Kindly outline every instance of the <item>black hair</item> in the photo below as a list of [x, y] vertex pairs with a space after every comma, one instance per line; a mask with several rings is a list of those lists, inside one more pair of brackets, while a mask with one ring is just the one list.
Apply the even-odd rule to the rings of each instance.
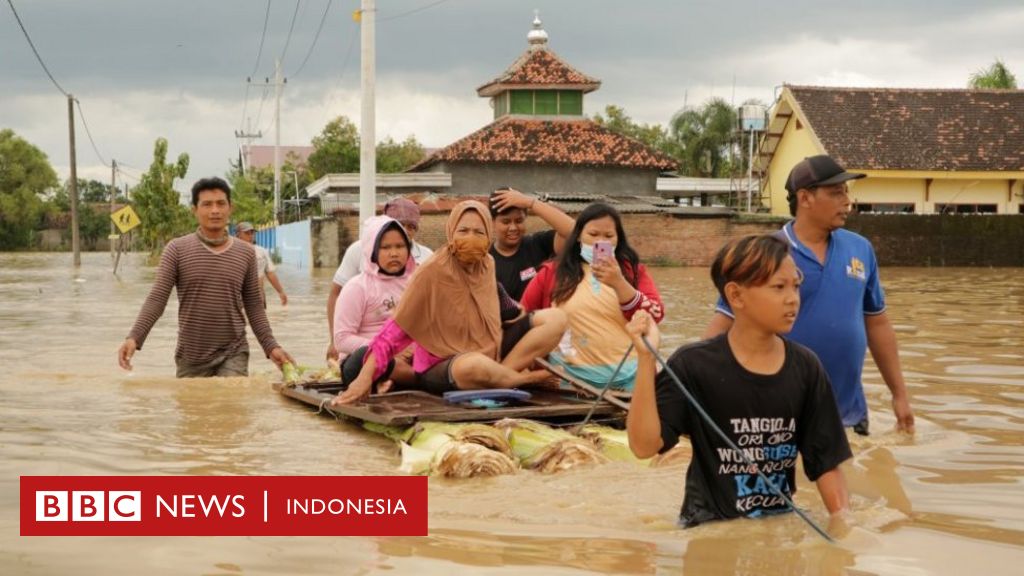
[[221, 178], [217, 177], [199, 179], [193, 186], [191, 190], [191, 202], [194, 207], [198, 205], [198, 201], [199, 193], [203, 191], [212, 191], [216, 190], [223, 191], [227, 198], [228, 203], [231, 204], [231, 188], [227, 182]]
[[766, 284], [779, 269], [783, 261], [790, 253], [788, 243], [776, 235], [750, 235], [729, 241], [719, 250], [712, 264], [710, 272], [712, 280], [722, 299], [726, 301], [725, 286], [732, 281], [742, 286], [760, 286]]
[[580, 251], [581, 243], [579, 237], [586, 224], [593, 220], [610, 216], [614, 222], [617, 236], [617, 243], [615, 247], [615, 257], [627, 280], [635, 289], [638, 279], [639, 256], [628, 243], [619, 212], [613, 207], [604, 203], [596, 202], [587, 206], [577, 217], [572, 232], [566, 241], [556, 267], [556, 279], [552, 297], [553, 303], [563, 303], [570, 298], [583, 278], [583, 261]]
[[527, 210], [522, 208], [514, 207], [507, 207], [500, 211], [495, 208], [495, 196], [497, 193], [507, 191], [513, 189], [507, 186], [506, 187], [500, 188], [490, 194], [488, 200], [488, 206], [492, 220], [496, 220], [498, 216], [510, 213], [517, 210], [522, 210], [524, 217], [527, 215]]

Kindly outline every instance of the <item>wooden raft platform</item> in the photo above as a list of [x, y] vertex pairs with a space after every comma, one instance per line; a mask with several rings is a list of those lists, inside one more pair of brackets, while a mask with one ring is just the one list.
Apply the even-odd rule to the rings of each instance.
[[[528, 400], [511, 402], [504, 406], [491, 408], [450, 404], [440, 397], [421, 391], [404, 391], [372, 396], [359, 403], [334, 407], [328, 405], [342, 388], [341, 382], [299, 384], [293, 387], [274, 382], [273, 388], [285, 396], [329, 413], [343, 415], [357, 420], [392, 426], [410, 426], [419, 421], [463, 422], [492, 422], [507, 418], [523, 418], [557, 424], [569, 424], [581, 421], [591, 408], [594, 400], [578, 396], [574, 391], [532, 388], [528, 389], [532, 396]], [[626, 412], [617, 407], [602, 401], [595, 409], [593, 420], [611, 424], [624, 422]]]

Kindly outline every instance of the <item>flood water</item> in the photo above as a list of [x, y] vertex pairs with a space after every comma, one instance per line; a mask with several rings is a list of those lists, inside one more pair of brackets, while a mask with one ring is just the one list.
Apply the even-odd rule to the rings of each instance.
[[[918, 425], [913, 440], [894, 434], [887, 390], [869, 359], [865, 377], [874, 435], [851, 439], [856, 459], [846, 467], [856, 528], [839, 546], [825, 545], [793, 515], [716, 524], [683, 531], [673, 525], [682, 499], [684, 465], [648, 469], [620, 463], [548, 476], [527, 472], [490, 479], [429, 482], [430, 536], [421, 538], [153, 538], [25, 538], [18, 536], [19, 475], [384, 475], [397, 473], [399, 458], [391, 442], [287, 400], [269, 389], [274, 367], [256, 352], [248, 379], [174, 380], [175, 299], [135, 359], [132, 375], [116, 367], [116, 352], [149, 290], [154, 270], [135, 254], [114, 278], [108, 254], [84, 254], [81, 270], [73, 271], [69, 254], [0, 254], [0, 573], [7, 574], [532, 574], [627, 573], [650, 574], [1021, 574], [1024, 539], [1024, 269], [882, 269]], [[280, 268], [291, 303], [283, 309], [269, 292], [269, 315], [277, 338], [301, 364], [318, 364], [326, 347], [325, 300], [332, 272]], [[710, 314], [715, 297], [705, 269], [654, 269], [667, 306], [663, 351], [698, 338]], [[802, 477], [796, 502], [822, 523], [828, 516], [812, 484]]]

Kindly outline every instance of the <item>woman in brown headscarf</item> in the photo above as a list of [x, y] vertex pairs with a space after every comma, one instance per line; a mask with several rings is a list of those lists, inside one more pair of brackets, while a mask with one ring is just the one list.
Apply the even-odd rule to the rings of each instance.
[[527, 315], [496, 283], [494, 259], [488, 254], [492, 233], [492, 223], [488, 209], [477, 201], [464, 201], [453, 208], [446, 225], [447, 244], [436, 252], [413, 275], [392, 318], [372, 341], [365, 352], [353, 354], [352, 361], [363, 362], [358, 375], [332, 403], [349, 403], [362, 399], [373, 390], [375, 383], [382, 382], [378, 391], [383, 392], [390, 388], [388, 367], [395, 356], [414, 343], [413, 367], [416, 375], [416, 388], [439, 394], [454, 389], [507, 388], [546, 382], [551, 378], [545, 370], [528, 370], [535, 358], [545, 355], [557, 345], [568, 323], [565, 314], [556, 309], [539, 310]]

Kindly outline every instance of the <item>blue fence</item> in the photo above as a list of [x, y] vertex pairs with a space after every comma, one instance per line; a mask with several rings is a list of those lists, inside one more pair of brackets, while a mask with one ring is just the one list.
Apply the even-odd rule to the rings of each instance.
[[278, 226], [267, 226], [256, 231], [255, 243], [278, 255], [282, 263], [292, 265], [303, 270], [312, 267], [311, 227], [309, 219]]

